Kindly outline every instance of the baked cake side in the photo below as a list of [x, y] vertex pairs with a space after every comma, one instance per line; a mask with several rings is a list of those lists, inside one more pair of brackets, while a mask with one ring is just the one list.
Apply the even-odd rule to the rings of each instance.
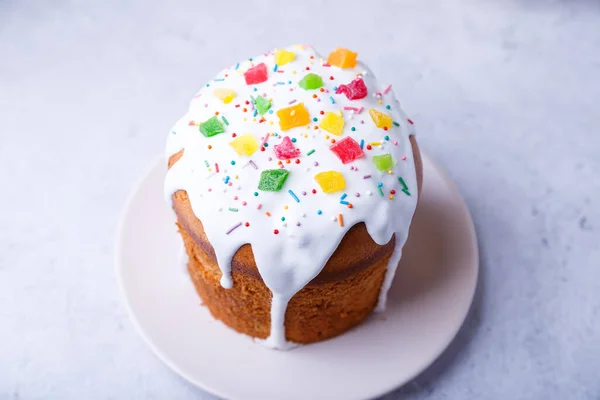
[[403, 112], [394, 97], [390, 85], [380, 85], [353, 51], [337, 48], [324, 60], [310, 46], [293, 46], [254, 57], [224, 70], [193, 98], [188, 112], [175, 126], [169, 136], [167, 151], [170, 169], [165, 180], [165, 195], [177, 213], [179, 226], [189, 257], [188, 269], [198, 292], [215, 317], [239, 331], [261, 339], [270, 347], [285, 348], [297, 343], [310, 343], [340, 334], [363, 320], [375, 307], [382, 308], [405, 242], [416, 205], [421, 177], [421, 165], [412, 122]]

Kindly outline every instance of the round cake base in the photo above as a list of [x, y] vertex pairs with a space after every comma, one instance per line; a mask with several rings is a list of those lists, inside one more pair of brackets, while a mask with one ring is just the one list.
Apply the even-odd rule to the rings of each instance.
[[[285, 319], [286, 337], [288, 341], [305, 344], [327, 339], [339, 335], [363, 321], [373, 310], [376, 306], [381, 285], [385, 275], [390, 253], [375, 263], [340, 280], [329, 281], [324, 283], [312, 282], [294, 296], [288, 304]], [[261, 280], [253, 275], [234, 270], [232, 274], [234, 285], [232, 289], [224, 289], [220, 283], [221, 273], [218, 267], [194, 241], [182, 226], [178, 223], [188, 256], [188, 270], [197, 292], [213, 316], [237, 331], [257, 338], [266, 339], [270, 332], [270, 292]]]

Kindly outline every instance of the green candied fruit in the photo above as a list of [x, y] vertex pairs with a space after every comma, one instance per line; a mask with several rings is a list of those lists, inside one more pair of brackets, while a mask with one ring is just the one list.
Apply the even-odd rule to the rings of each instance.
[[305, 76], [299, 81], [299, 86], [304, 89], [307, 90], [317, 89], [322, 87], [323, 83], [322, 79], [319, 75], [312, 73], [310, 73]]
[[255, 100], [255, 106], [257, 110], [260, 115], [264, 115], [271, 107], [271, 102], [267, 99], [266, 99], [259, 95]]
[[272, 169], [262, 171], [258, 187], [259, 190], [268, 191], [277, 191], [281, 190], [289, 174], [289, 171], [284, 169]]
[[216, 116], [215, 116], [200, 124], [199, 125], [199, 129], [202, 134], [206, 137], [211, 137], [221, 133], [226, 132], [223, 125]]
[[376, 168], [380, 171], [387, 171], [391, 169], [395, 166], [395, 163], [390, 153], [387, 154], [379, 155], [373, 157], [373, 162]]

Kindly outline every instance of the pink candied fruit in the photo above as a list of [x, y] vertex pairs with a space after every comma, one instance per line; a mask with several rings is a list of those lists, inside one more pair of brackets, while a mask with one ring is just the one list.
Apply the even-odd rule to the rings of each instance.
[[345, 94], [349, 100], [354, 100], [361, 99], [366, 97], [368, 93], [367, 88], [362, 78], [358, 78], [347, 84], [341, 84], [336, 91], [336, 94]]
[[343, 164], [347, 164], [364, 155], [364, 153], [359, 144], [351, 137], [347, 137], [332, 145], [330, 148], [342, 162]]
[[289, 137], [285, 136], [280, 144], [274, 146], [274, 150], [277, 158], [281, 160], [286, 160], [299, 157], [301, 152], [299, 149], [295, 148]]
[[263, 63], [261, 63], [247, 70], [244, 74], [245, 80], [247, 85], [252, 85], [261, 83], [267, 81], [268, 77], [268, 73], [266, 65]]

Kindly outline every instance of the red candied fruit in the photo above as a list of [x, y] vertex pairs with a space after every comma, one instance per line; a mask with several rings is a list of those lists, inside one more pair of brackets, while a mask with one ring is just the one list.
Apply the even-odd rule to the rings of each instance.
[[334, 152], [338, 158], [342, 161], [343, 164], [347, 164], [364, 155], [364, 153], [359, 144], [351, 137], [346, 137], [330, 147], [330, 150]]
[[368, 92], [367, 88], [362, 78], [358, 78], [347, 84], [341, 84], [336, 91], [336, 94], [345, 94], [349, 100], [355, 100], [364, 98], [367, 96]]
[[266, 65], [263, 63], [261, 63], [247, 70], [244, 74], [245, 80], [247, 85], [252, 85], [261, 83], [267, 81], [268, 77], [268, 73]]
[[289, 136], [285, 136], [280, 144], [274, 146], [274, 150], [277, 158], [280, 160], [288, 160], [292, 158], [296, 158], [300, 155], [301, 151], [299, 149], [295, 148]]

